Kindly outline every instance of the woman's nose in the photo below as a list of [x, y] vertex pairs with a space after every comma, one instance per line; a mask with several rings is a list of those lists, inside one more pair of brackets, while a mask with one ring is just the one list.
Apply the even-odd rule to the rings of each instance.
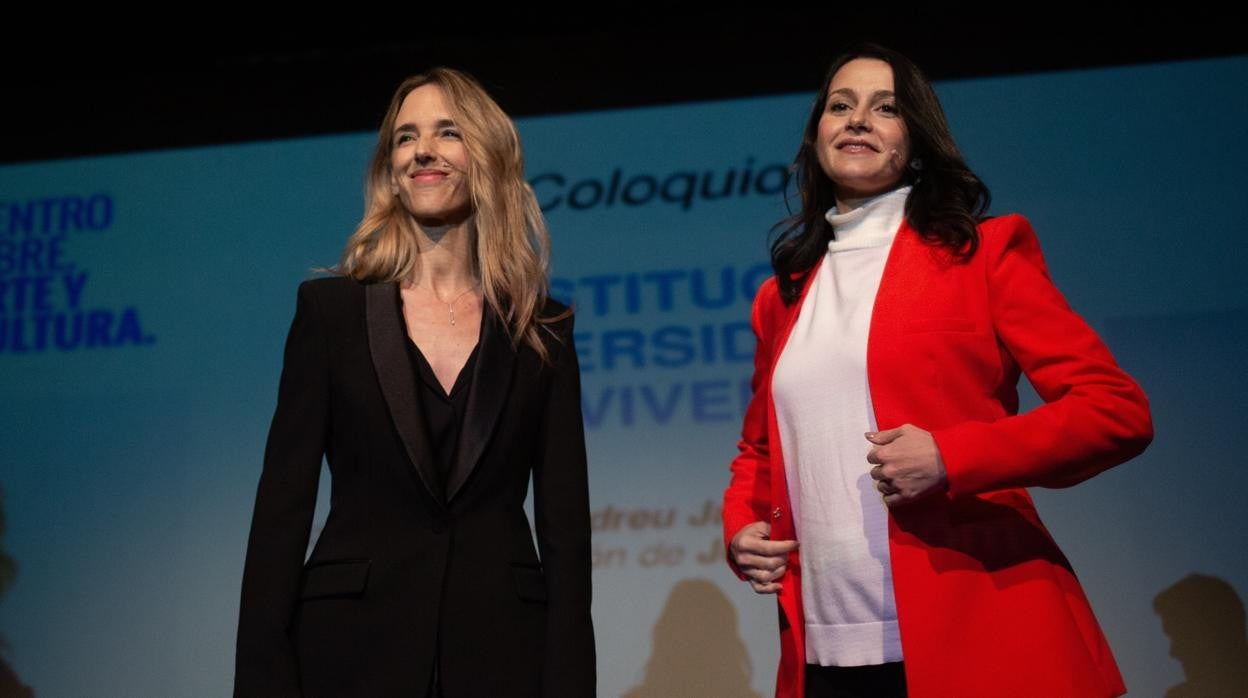
[[418, 163], [424, 164], [436, 160], [436, 153], [434, 152], [432, 140], [424, 137], [420, 137], [415, 140], [413, 151], [413, 156]]
[[856, 111], [850, 115], [847, 126], [850, 129], [856, 131], [869, 131], [871, 127], [867, 119], [867, 113], [864, 111]]

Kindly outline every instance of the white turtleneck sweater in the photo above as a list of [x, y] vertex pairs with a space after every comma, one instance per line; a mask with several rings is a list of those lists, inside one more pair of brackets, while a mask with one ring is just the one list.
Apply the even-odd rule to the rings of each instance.
[[845, 214], [832, 209], [826, 215], [836, 234], [807, 294], [775, 370], [772, 389], [791, 504], [800, 546], [807, 663], [829, 666], [861, 666], [902, 660], [888, 544], [887, 511], [869, 473], [865, 432], [877, 430], [867, 379], [866, 350], [872, 310], [888, 252], [904, 217], [908, 186], [871, 198]]

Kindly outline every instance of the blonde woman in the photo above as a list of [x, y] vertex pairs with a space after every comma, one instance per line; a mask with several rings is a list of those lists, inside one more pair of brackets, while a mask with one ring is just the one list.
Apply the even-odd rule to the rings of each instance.
[[[241, 696], [594, 696], [595, 656], [590, 609], [590, 529], [578, 365], [571, 338], [571, 312], [547, 296], [548, 239], [540, 209], [523, 176], [523, 154], [514, 124], [475, 80], [459, 71], [440, 68], [405, 80], [395, 92], [379, 133], [367, 184], [367, 211], [343, 253], [336, 277], [307, 281], [300, 287], [256, 501], [243, 581], [234, 693]], [[332, 472], [331, 511], [313, 552], [304, 562], [323, 455]], [[532, 478], [536, 544], [523, 505]]]

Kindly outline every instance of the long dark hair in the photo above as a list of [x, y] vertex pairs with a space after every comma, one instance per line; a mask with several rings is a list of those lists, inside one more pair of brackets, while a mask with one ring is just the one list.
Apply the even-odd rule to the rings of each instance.
[[801, 210], [780, 222], [772, 229], [776, 236], [771, 245], [771, 258], [783, 301], [789, 305], [796, 300], [811, 269], [823, 255], [835, 232], [824, 216], [835, 203], [834, 184], [822, 170], [817, 155], [818, 126], [824, 110], [832, 77], [847, 63], [858, 58], [876, 58], [889, 64], [893, 71], [897, 106], [907, 128], [912, 159], [918, 157], [922, 164], [919, 170], [907, 168], [906, 183], [913, 185], [905, 206], [905, 218], [925, 239], [947, 248], [963, 261], [972, 258], [980, 242], [975, 227], [990, 205], [990, 191], [966, 164], [952, 137], [942, 107], [929, 81], [912, 61], [893, 50], [865, 42], [840, 55], [830, 66], [813, 106], [792, 169], [796, 190], [801, 199]]

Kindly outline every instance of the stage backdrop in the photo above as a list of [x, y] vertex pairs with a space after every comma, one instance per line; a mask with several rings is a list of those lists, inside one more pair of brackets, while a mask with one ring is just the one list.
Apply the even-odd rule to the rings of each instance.
[[[225, 696], [230, 690], [240, 578], [251, 511], [296, 285], [332, 262], [362, 210], [362, 181], [372, 133], [0, 167], [0, 472], [5, 520], [0, 546], [17, 568], [0, 604], [4, 659], [37, 696]], [[553, 293], [575, 303], [591, 473], [599, 676], [602, 696], [769, 695], [778, 658], [775, 601], [755, 595], [723, 565], [718, 509], [748, 392], [753, 341], [747, 321], [751, 297], [767, 275], [767, 229], [785, 213], [782, 188], [812, 94], [520, 120], [529, 177], [549, 219], [554, 248]], [[1169, 645], [1197, 641], [1183, 622], [1216, 598], [1200, 589], [1230, 584], [1214, 617], [1227, 617], [1248, 587], [1244, 397], [1248, 382], [1241, 364], [1248, 320], [1245, 165], [1248, 154], [1248, 57], [945, 83], [937, 86], [967, 160], [993, 189], [995, 213], [1022, 212], [1035, 224], [1056, 282], [1151, 396], [1158, 438], [1144, 456], [1071, 490], [1035, 492], [1042, 515], [1081, 576], [1134, 695], [1158, 696], [1185, 676]], [[1153, 598], [1194, 571], [1216, 579], [1174, 589], [1164, 629]]]

